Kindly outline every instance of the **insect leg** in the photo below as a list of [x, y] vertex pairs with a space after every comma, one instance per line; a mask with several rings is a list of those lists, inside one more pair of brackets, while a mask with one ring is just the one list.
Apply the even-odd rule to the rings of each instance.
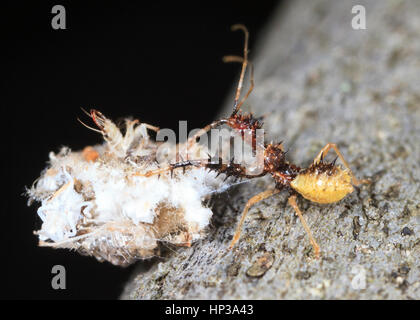
[[319, 246], [313, 237], [309, 227], [306, 222], [296, 202], [296, 195], [293, 195], [289, 197], [288, 202], [293, 208], [300, 219], [303, 226], [309, 237], [310, 241], [311, 244], [314, 250], [315, 256], [317, 258], [319, 258], [320, 251], [320, 247]]
[[356, 186], [366, 183], [370, 183], [370, 180], [366, 179], [362, 179], [362, 180], [357, 179], [351, 169], [347, 161], [346, 161], [341, 153], [338, 148], [336, 144], [332, 143], [328, 143], [319, 153], [315, 158], [313, 164], [318, 164], [327, 154], [331, 148], [334, 150], [342, 162], [344, 166], [348, 169], [350, 174], [352, 178], [352, 184]]
[[[242, 67], [239, 81], [237, 87], [234, 102], [234, 109], [230, 117], [231, 118], [236, 115], [242, 105], [248, 97], [252, 91], [254, 87], [254, 75], [253, 66], [248, 60], [248, 45], [249, 33], [247, 29], [244, 25], [240, 24], [236, 24], [231, 27], [232, 31], [241, 30], [243, 31], [245, 36], [244, 51], [244, 57], [234, 56], [225, 56], [223, 59], [224, 62], [242, 62]], [[210, 124], [205, 127], [188, 140], [187, 145], [188, 150], [196, 142], [197, 138], [204, 134], [210, 130], [220, 125], [228, 122], [228, 119], [221, 119]], [[251, 66], [251, 81], [250, 87], [247, 93], [241, 101], [239, 102], [241, 92], [246, 69], [248, 64], [252, 65]]]
[[155, 126], [145, 123], [143, 123], [146, 127], [147, 129], [157, 132], [161, 129], [159, 127]]
[[151, 125], [147, 123], [143, 123], [139, 121], [141, 120], [136, 119], [131, 122], [134, 124], [143, 124], [146, 128], [155, 132], [157, 132], [161, 129], [159, 127]]
[[248, 63], [248, 45], [249, 33], [247, 29], [244, 25], [240, 24], [236, 24], [231, 27], [231, 31], [241, 30], [243, 31], [245, 36], [244, 49], [244, 54], [241, 72], [240, 77], [236, 91], [234, 102], [234, 109], [232, 113], [231, 117], [235, 115], [239, 110], [240, 107], [242, 103], [238, 104], [241, 91], [243, 84], [244, 77], [245, 73]]
[[[235, 103], [236, 106], [231, 116], [231, 117], [235, 115], [239, 110], [240, 108], [247, 99], [252, 92], [254, 88], [254, 67], [253, 65], [249, 60], [248, 63], [250, 65], [251, 69], [250, 82], [250, 86], [247, 92], [238, 105], [236, 100]], [[243, 57], [235, 56], [224, 56], [223, 58], [223, 62], [227, 63], [234, 62], [240, 62], [244, 63], [245, 59]]]
[[140, 176], [149, 177], [155, 175], [159, 175], [166, 172], [171, 171], [172, 173], [174, 169], [179, 168], [181, 167], [185, 169], [185, 167], [190, 166], [194, 166], [199, 167], [204, 165], [202, 160], [185, 160], [187, 161], [178, 162], [170, 165], [166, 167], [148, 171], [144, 173], [140, 173], [138, 172], [133, 175], [136, 176]]
[[245, 206], [239, 223], [237, 227], [233, 238], [230, 244], [229, 249], [232, 249], [240, 237], [242, 226], [244, 222], [246, 216], [251, 206], [258, 202], [263, 200], [281, 191], [278, 189], [269, 189], [265, 191], [254, 196], [250, 199], [249, 200]]
[[198, 138], [206, 133], [212, 129], [221, 125], [227, 123], [227, 119], [223, 119], [215, 121], [201, 129], [192, 137], [188, 139], [187, 144], [187, 148], [189, 149], [196, 143]]

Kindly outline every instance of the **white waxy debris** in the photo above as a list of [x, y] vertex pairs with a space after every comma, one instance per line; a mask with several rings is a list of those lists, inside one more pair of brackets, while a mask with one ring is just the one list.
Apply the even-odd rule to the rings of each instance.
[[[92, 255], [101, 261], [106, 260], [117, 265], [127, 265], [138, 259], [149, 258], [159, 253], [159, 242], [165, 241], [178, 245], [190, 246], [192, 241], [202, 238], [213, 212], [202, 203], [210, 194], [226, 189], [227, 184], [223, 182], [224, 177], [216, 177], [216, 172], [209, 172], [202, 168], [187, 168], [184, 174], [182, 169], [175, 170], [172, 179], [169, 173], [147, 177], [139, 175], [160, 168], [156, 161], [157, 143], [148, 138], [146, 126], [135, 121], [126, 120], [125, 135], [108, 119], [99, 113], [100, 118], [95, 121], [100, 127], [105, 139], [105, 144], [87, 148], [83, 151], [74, 152], [64, 147], [58, 154], [50, 153], [49, 165], [28, 193], [30, 199], [42, 203], [37, 212], [43, 222], [41, 229], [36, 232], [40, 240], [40, 245], [78, 250], [81, 254]], [[207, 151], [197, 145], [195, 154], [207, 158]], [[159, 164], [162, 168], [168, 164]]]

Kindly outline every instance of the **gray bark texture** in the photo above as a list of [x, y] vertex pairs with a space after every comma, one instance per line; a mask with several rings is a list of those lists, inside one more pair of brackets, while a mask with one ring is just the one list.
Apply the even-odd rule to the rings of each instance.
[[[287, 202], [287, 193], [283, 192], [253, 206], [248, 214], [240, 241], [232, 251], [227, 250], [241, 212], [249, 198], [274, 184], [269, 177], [256, 179], [234, 187], [212, 200], [214, 215], [207, 237], [188, 248], [174, 248], [162, 258], [140, 264], [123, 292], [122, 299], [420, 299], [420, 92], [420, 1], [369, 1], [297, 0], [282, 6], [267, 25], [251, 57], [256, 67], [256, 87], [244, 109], [259, 115], [265, 114], [266, 140], [284, 141], [290, 162], [306, 167], [326, 143], [333, 142], [337, 144], [358, 178], [370, 178], [373, 183], [359, 187], [339, 203], [324, 205], [316, 204], [301, 198], [297, 200], [322, 251], [320, 260], [315, 259], [307, 236], [299, 220]], [[366, 30], [352, 30], [352, 5], [361, 4], [366, 8]], [[230, 96], [222, 116], [230, 114], [233, 100]]]

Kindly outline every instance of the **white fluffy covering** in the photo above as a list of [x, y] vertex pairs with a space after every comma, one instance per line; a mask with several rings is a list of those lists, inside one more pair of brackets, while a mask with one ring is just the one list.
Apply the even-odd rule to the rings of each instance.
[[[133, 122], [127, 121], [127, 132], [124, 137], [120, 134], [116, 144], [113, 136], [104, 130], [105, 144], [91, 148], [97, 157], [91, 159], [82, 152], [72, 152], [67, 148], [63, 148], [58, 154], [50, 153], [49, 165], [43, 172], [38, 180], [28, 192], [30, 199], [42, 202], [37, 212], [43, 222], [41, 229], [37, 231], [40, 241], [40, 245], [75, 249], [84, 254], [92, 255], [101, 261], [106, 260], [118, 265], [127, 265], [137, 260], [155, 255], [160, 241], [166, 241], [180, 245], [190, 245], [192, 241], [200, 238], [212, 215], [211, 209], [204, 206], [203, 201], [209, 194], [221, 190], [223, 178], [216, 178], [216, 173], [197, 167], [188, 168], [184, 174], [181, 169], [176, 169], [172, 179], [170, 172], [157, 176], [145, 177], [136, 174], [159, 168], [155, 160], [156, 143], [149, 141], [141, 124], [134, 129]], [[128, 153], [139, 157], [126, 157]], [[123, 142], [126, 149], [121, 148]]]

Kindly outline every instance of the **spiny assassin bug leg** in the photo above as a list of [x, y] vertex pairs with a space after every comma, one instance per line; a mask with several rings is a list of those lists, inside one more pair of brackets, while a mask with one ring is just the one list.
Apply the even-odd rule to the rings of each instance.
[[278, 189], [270, 189], [256, 195], [249, 199], [242, 213], [241, 218], [236, 228], [236, 230], [232, 240], [230, 244], [229, 249], [232, 249], [240, 237], [242, 226], [245, 220], [245, 218], [251, 206], [271, 196], [280, 192], [280, 190]]
[[210, 157], [209, 159], [197, 160], [187, 160], [174, 163], [167, 166], [166, 167], [148, 171], [144, 173], [135, 173], [134, 176], [139, 176], [150, 177], [156, 175], [160, 175], [167, 172], [171, 172], [171, 178], [174, 170], [178, 168], [183, 168], [185, 174], [185, 168], [188, 167], [193, 166], [198, 168], [201, 167], [214, 171], [218, 172], [217, 177], [221, 174], [225, 174], [226, 178], [233, 177], [237, 179], [251, 179], [259, 177], [266, 175], [266, 172], [263, 172], [257, 175], [253, 174], [254, 175], [247, 174], [247, 170], [245, 166], [235, 163], [233, 158], [228, 164], [224, 163], [220, 157], [218, 163], [212, 163]]
[[189, 138], [187, 142], [187, 146], [188, 150], [196, 143], [198, 138], [205, 134], [212, 129], [217, 127], [223, 124], [227, 124], [228, 123], [228, 119], [222, 119], [215, 121], [207, 125], [203, 128], [201, 129], [195, 134], [190, 138]]
[[171, 164], [163, 168], [160, 168], [153, 170], [148, 171], [144, 173], [139, 173], [141, 172], [134, 173], [134, 176], [139, 176], [150, 177], [156, 175], [160, 175], [167, 172], [171, 172], [171, 177], [173, 173], [173, 171], [177, 168], [181, 168], [185, 169], [185, 167], [189, 166], [193, 166], [198, 167], [205, 166], [205, 164], [204, 160], [187, 160], [179, 162], [172, 164]]
[[[258, 119], [254, 119], [251, 114], [246, 114], [242, 115], [238, 113], [241, 107], [253, 90], [254, 86], [254, 67], [248, 59], [248, 51], [249, 33], [247, 29], [244, 25], [238, 24], [231, 27], [232, 31], [242, 30], [245, 36], [243, 57], [237, 56], [231, 56], [231, 55], [223, 57], [224, 63], [237, 62], [242, 63], [242, 67], [234, 99], [234, 108], [229, 118], [218, 120], [206, 126], [200, 130], [192, 137], [188, 139], [187, 148], [189, 149], [196, 143], [198, 138], [205, 134], [212, 129], [224, 124], [227, 124], [230, 128], [242, 130], [247, 129], [255, 130], [261, 128], [262, 124]], [[251, 66], [250, 86], [244, 97], [239, 101], [243, 85], [245, 74], [248, 64]]]
[[[240, 237], [241, 230], [247, 214], [251, 206], [276, 194], [282, 190], [276, 189], [269, 189], [254, 196], [248, 201], [242, 213], [240, 221], [237, 227], [233, 238], [228, 249], [232, 249]], [[310, 240], [310, 242], [313, 247], [316, 258], [319, 258], [320, 248], [313, 236], [308, 225], [307, 224], [296, 202], [296, 195], [289, 196], [288, 202], [293, 208], [298, 216]]]
[[[233, 117], [240, 109], [242, 105], [247, 99], [252, 92], [254, 88], [255, 85], [254, 80], [254, 67], [253, 65], [249, 60], [248, 63], [250, 65], [251, 69], [250, 82], [250, 86], [247, 92], [239, 104], [235, 106], [235, 107], [230, 117]], [[234, 62], [245, 63], [245, 59], [243, 57], [237, 56], [224, 56], [223, 58], [223, 62], [228, 63]]]
[[289, 197], [288, 202], [292, 207], [295, 211], [299, 218], [309, 238], [311, 244], [314, 250], [315, 257], [319, 259], [320, 253], [320, 248], [313, 236], [311, 231], [304, 218], [302, 213], [299, 208], [296, 202], [296, 195], [293, 195]]

